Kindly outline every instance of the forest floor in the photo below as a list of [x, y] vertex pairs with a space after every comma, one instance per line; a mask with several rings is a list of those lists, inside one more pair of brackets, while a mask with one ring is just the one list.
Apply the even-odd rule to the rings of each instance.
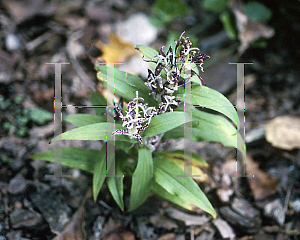
[[[263, 1], [272, 10], [273, 15], [267, 26], [251, 24], [240, 28], [246, 37], [239, 40], [228, 39], [218, 14], [204, 11], [197, 1], [187, 1], [190, 8], [189, 16], [177, 19], [150, 31], [143, 31], [144, 26], [135, 26], [136, 21], [143, 23], [153, 10], [153, 1], [131, 0], [96, 1], [89, 0], [61, 1], [34, 0], [28, 1], [13, 1], [5, 0], [0, 3], [0, 197], [0, 239], [16, 240], [35, 239], [90, 239], [123, 240], [144, 239], [177, 240], [192, 239], [201, 240], [224, 239], [264, 239], [285, 240], [300, 239], [300, 83], [300, 53], [299, 49], [300, 29], [300, 9], [298, 1]], [[223, 147], [219, 144], [203, 142], [194, 144], [191, 150], [205, 159], [209, 165], [209, 182], [200, 184], [218, 214], [216, 221], [198, 209], [193, 212], [188, 212], [154, 195], [134, 212], [121, 212], [104, 184], [96, 202], [91, 198], [92, 173], [63, 167], [63, 172], [71, 177], [54, 178], [56, 164], [30, 158], [33, 154], [53, 149], [58, 145], [48, 143], [54, 136], [53, 110], [54, 84], [54, 65], [45, 63], [61, 62], [70, 63], [62, 66], [62, 97], [63, 105], [89, 106], [88, 93], [99, 90], [99, 85], [94, 68], [93, 57], [101, 57], [116, 62], [125, 62], [121, 68], [144, 77], [148, 70], [136, 60], [139, 56], [134, 49], [134, 41], [140, 41], [157, 49], [166, 43], [171, 33], [180, 34], [184, 31], [193, 36], [202, 52], [210, 55], [210, 59], [203, 66], [205, 72], [201, 75], [208, 87], [218, 90], [233, 103], [245, 103], [245, 111], [238, 109], [245, 117], [245, 140], [247, 148], [247, 177], [234, 177], [236, 165], [236, 149]], [[236, 65], [227, 63], [245, 63], [245, 97], [237, 100]], [[103, 143], [99, 141], [66, 141], [63, 146], [99, 149]], [[260, 49], [249, 44], [247, 37], [256, 35], [261, 36], [273, 35], [266, 40], [267, 45]], [[94, 113], [92, 108], [62, 107], [63, 117], [77, 113]], [[165, 151], [182, 147], [182, 140], [174, 140], [165, 145]], [[63, 132], [75, 127], [71, 124], [63, 122]], [[132, 43], [125, 43], [125, 39], [131, 39]]]

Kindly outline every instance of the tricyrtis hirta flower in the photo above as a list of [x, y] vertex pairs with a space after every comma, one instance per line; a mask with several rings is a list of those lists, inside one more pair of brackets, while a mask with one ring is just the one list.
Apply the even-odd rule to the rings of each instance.
[[[197, 64], [203, 73], [202, 66], [204, 59], [210, 57], [206, 54], [200, 53], [198, 48], [193, 48], [191, 42], [188, 37], [183, 37], [184, 31], [179, 38], [176, 44], [174, 53], [171, 45], [168, 50], [165, 54], [162, 47], [159, 52], [153, 59], [147, 62], [153, 62], [157, 64], [157, 65], [153, 73], [153, 71], [149, 69], [148, 72], [148, 78], [145, 84], [150, 89], [150, 93], [154, 93], [154, 96], [156, 100], [160, 97], [162, 102], [165, 101], [161, 98], [167, 94], [172, 94], [181, 86], [189, 82], [193, 75], [195, 75], [205, 84], [203, 80], [195, 70], [191, 66], [192, 63]], [[182, 76], [186, 71], [190, 71], [190, 76], [186, 78]]]
[[127, 130], [123, 129], [117, 129], [113, 131], [112, 136], [115, 135], [121, 134], [122, 135], [127, 135], [131, 138], [138, 138], [139, 141], [142, 145], [142, 138], [140, 135], [141, 131], [142, 132], [149, 126], [151, 119], [155, 114], [156, 116], [156, 111], [155, 107], [149, 107], [147, 106], [149, 105], [141, 103], [145, 100], [142, 98], [138, 97], [138, 91], [136, 91], [136, 98], [129, 102], [126, 113], [126, 116], [123, 115], [121, 111], [118, 107], [115, 107], [115, 108], [123, 122], [122, 126], [127, 128]]
[[[118, 129], [112, 132], [112, 136], [118, 134], [127, 135], [131, 138], [137, 138], [142, 145], [143, 140], [140, 133], [146, 129], [149, 125], [152, 117], [168, 112], [173, 112], [173, 109], [179, 106], [181, 100], [175, 100], [175, 96], [174, 92], [180, 87], [190, 82], [193, 75], [197, 75], [201, 82], [204, 82], [195, 69], [195, 63], [202, 69], [203, 60], [209, 56], [205, 54], [198, 54], [199, 48], [192, 48], [192, 44], [188, 37], [183, 37], [184, 31], [177, 41], [174, 52], [171, 45], [166, 53], [164, 52], [162, 47], [154, 58], [147, 62], [152, 62], [156, 63], [155, 71], [148, 69], [148, 77], [145, 85], [150, 89], [149, 94], [154, 93], [154, 98], [159, 101], [158, 110], [153, 107], [148, 107], [147, 104], [143, 104], [144, 99], [139, 97], [138, 96], [138, 92], [136, 92], [136, 98], [129, 102], [128, 107], [126, 112], [126, 116], [123, 116], [122, 111], [119, 107], [115, 107], [120, 119], [123, 121], [123, 125], [121, 125], [127, 129]], [[148, 145], [153, 145], [153, 150], [163, 136], [164, 133], [157, 135], [148, 137], [145, 142]], [[189, 75], [186, 77], [187, 73], [188, 71]]]

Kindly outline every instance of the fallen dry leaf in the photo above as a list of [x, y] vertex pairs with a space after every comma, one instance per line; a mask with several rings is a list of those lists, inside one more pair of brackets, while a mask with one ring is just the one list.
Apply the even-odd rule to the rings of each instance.
[[239, 37], [241, 44], [239, 48], [239, 53], [241, 54], [248, 48], [250, 43], [262, 37], [265, 38], [270, 38], [274, 36], [275, 32], [271, 27], [267, 26], [260, 22], [250, 19], [245, 13], [240, 1], [236, 0], [232, 0], [230, 3], [230, 6], [235, 16], [238, 30], [239, 34], [238, 38]]
[[116, 230], [116, 231], [109, 234], [104, 237], [103, 236], [103, 240], [135, 240], [135, 237], [133, 233], [129, 231], [123, 230]]
[[85, 221], [84, 223], [85, 215], [85, 209], [84, 207], [86, 200], [92, 196], [92, 191], [90, 187], [86, 193], [84, 200], [83, 200], [81, 205], [78, 209], [73, 216], [71, 221], [66, 224], [63, 231], [59, 233], [57, 233], [57, 236], [53, 239], [51, 240], [85, 240], [86, 238], [86, 234], [84, 226], [85, 226]]
[[71, 221], [68, 223], [66, 225], [63, 231], [56, 236], [53, 240], [85, 240], [86, 235], [84, 227], [84, 223], [85, 211], [83, 204], [76, 212], [73, 217]]
[[295, 148], [300, 148], [300, 119], [299, 117], [287, 116], [280, 116], [278, 117], [277, 117], [265, 124], [265, 128], [266, 140], [272, 144], [272, 146], [283, 149], [290, 150], [294, 149]]
[[249, 177], [248, 179], [250, 187], [251, 190], [256, 200], [260, 200], [265, 198], [276, 193], [277, 189], [278, 183], [275, 178], [270, 177], [270, 175], [266, 172], [259, 169], [258, 163], [255, 162], [249, 154], [247, 154], [246, 157], [246, 173]]
[[173, 233], [169, 233], [165, 234], [159, 237], [157, 240], [175, 240], [176, 239], [176, 235]]
[[100, 41], [100, 40], [95, 43], [95, 46], [99, 48], [102, 52], [103, 53], [101, 57], [102, 58], [108, 63], [118, 63], [123, 62], [130, 57], [135, 55], [137, 53], [134, 47], [130, 44], [123, 41], [115, 35], [111, 34], [109, 38], [109, 42], [106, 44]]

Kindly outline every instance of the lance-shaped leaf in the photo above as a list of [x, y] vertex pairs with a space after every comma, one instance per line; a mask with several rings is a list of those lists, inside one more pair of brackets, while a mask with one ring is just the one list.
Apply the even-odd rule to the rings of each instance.
[[96, 114], [97, 115], [101, 117], [103, 116], [103, 114], [106, 110], [107, 101], [103, 96], [96, 92], [91, 92], [89, 95], [90, 103], [91, 101], [92, 106], [104, 106], [102, 107], [93, 108]]
[[205, 195], [193, 179], [184, 175], [184, 171], [177, 165], [167, 158], [161, 156], [154, 159], [154, 181], [172, 195], [174, 195], [183, 200], [189, 202], [202, 209], [210, 214], [216, 219], [216, 213], [214, 209], [209, 201]]
[[[119, 160], [116, 160], [115, 165], [115, 177], [107, 177], [107, 184], [110, 191], [114, 199], [122, 211], [124, 211], [123, 194], [123, 175], [122, 170], [120, 165], [121, 165]], [[124, 162], [124, 159], [120, 159], [123, 160]]]
[[[220, 113], [221, 113], [230, 119], [237, 127], [239, 129], [240, 125], [239, 120], [237, 113], [235, 109], [229, 100], [223, 95], [217, 91], [212, 89], [205, 86], [192, 86], [192, 103], [195, 107], [195, 105], [205, 108], [211, 109]], [[184, 101], [184, 97], [183, 92], [181, 93], [178, 92], [177, 96], [176, 94], [176, 99], [179, 100]]]
[[158, 104], [157, 103], [152, 96], [153, 95], [149, 95], [149, 89], [139, 77], [135, 75], [121, 71], [117, 69], [110, 66], [97, 66], [95, 69], [99, 71], [97, 75], [99, 80], [102, 81], [103, 85], [107, 87], [107, 80], [109, 76], [110, 72], [114, 72], [114, 84], [115, 94], [121, 97], [128, 102], [135, 98], [136, 96], [135, 90], [136, 92], [136, 89], [139, 93], [139, 97], [142, 97], [149, 106], [155, 106]]
[[156, 155], [160, 155], [166, 157], [170, 159], [171, 158], [182, 160], [192, 161], [194, 166], [196, 166], [208, 168], [209, 166], [207, 162], [201, 157], [198, 155], [194, 153], [191, 153], [191, 157], [189, 154], [183, 154], [185, 153], [184, 150], [177, 150], [173, 151], [157, 151], [152, 154]]
[[176, 204], [186, 209], [191, 211], [193, 209], [193, 205], [190, 203], [184, 200], [176, 195], [170, 193], [154, 181], [151, 188], [152, 191], [159, 196]]
[[[64, 140], [106, 140], [107, 134], [107, 128], [108, 126], [112, 128], [114, 127], [114, 123], [101, 122], [103, 123], [99, 123], [87, 125], [73, 129], [61, 134], [61, 139]], [[137, 142], [137, 140], [133, 138], [134, 139], [130, 139], [128, 136], [124, 135], [116, 135], [115, 138], [116, 141], [127, 141], [133, 143]], [[120, 129], [120, 128], [124, 129], [121, 124], [115, 124], [115, 129]], [[58, 136], [51, 140], [51, 142], [58, 140], [60, 136]]]
[[106, 116], [100, 116], [88, 114], [70, 114], [72, 115], [67, 115], [64, 119], [64, 120], [69, 122], [79, 127], [91, 124], [99, 123], [102, 122], [106, 122]]
[[[242, 153], [244, 153], [244, 142], [240, 134], [229, 120], [223, 117], [212, 112], [208, 112], [196, 109], [192, 106], [192, 115], [193, 121], [197, 122], [197, 125], [192, 125], [192, 141], [205, 141], [220, 142], [223, 146], [228, 147], [236, 147]], [[175, 138], [184, 138], [184, 126], [182, 125], [168, 132], [163, 136], [163, 140]], [[180, 107], [175, 110], [184, 110]]]
[[169, 112], [153, 117], [151, 120], [149, 127], [144, 131], [142, 136], [152, 136], [169, 131], [185, 123], [186, 122], [184, 117], [186, 113], [182, 112]]
[[90, 149], [84, 149], [72, 147], [70, 148], [62, 148], [62, 159], [55, 159], [54, 156], [54, 149], [39, 153], [32, 155], [32, 159], [37, 159], [44, 160], [52, 162], [58, 162], [65, 166], [70, 167], [77, 168], [88, 171], [93, 171], [96, 163], [101, 156], [102, 153], [98, 150]]
[[147, 198], [151, 188], [153, 177], [153, 161], [151, 153], [149, 149], [145, 147], [144, 148], [140, 148], [138, 151], [138, 163], [135, 171], [132, 177], [132, 181], [131, 192], [130, 198], [129, 211], [131, 211], [135, 209], [141, 205], [143, 203], [144, 203]]
[[93, 184], [93, 191], [94, 201], [96, 201], [100, 190], [106, 177], [106, 144], [104, 144], [101, 149], [100, 154], [100, 155], [97, 159], [96, 163], [94, 167]]

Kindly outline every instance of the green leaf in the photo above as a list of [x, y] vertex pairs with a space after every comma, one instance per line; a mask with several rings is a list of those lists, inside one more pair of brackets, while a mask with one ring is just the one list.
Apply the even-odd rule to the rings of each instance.
[[193, 205], [179, 197], [171, 194], [158, 184], [155, 182], [153, 182], [151, 189], [154, 193], [161, 197], [174, 203], [188, 210], [192, 210], [193, 209]]
[[93, 108], [96, 114], [97, 115], [102, 117], [104, 112], [106, 112], [107, 100], [100, 94], [96, 92], [91, 92], [89, 95], [90, 102], [92, 103], [92, 106], [104, 106], [101, 108]]
[[[240, 152], [244, 153], [244, 142], [240, 134], [228, 119], [225, 118], [212, 112], [207, 112], [203, 110], [199, 110], [192, 107], [192, 115], [193, 121], [197, 121], [199, 124], [192, 126], [192, 141], [205, 141], [220, 142], [223, 146], [228, 147], [237, 147]], [[163, 140], [177, 138], [184, 138], [184, 126], [182, 125], [164, 134]], [[184, 108], [180, 107], [175, 110], [179, 111]]]
[[189, 177], [179, 177], [185, 174], [182, 169], [170, 160], [167, 158], [159, 157], [154, 159], [154, 181], [168, 192], [169, 194], [174, 195], [181, 199], [190, 203], [202, 209], [210, 214], [216, 219], [216, 214], [214, 209], [209, 201], [205, 195], [199, 187], [194, 180]]
[[245, 11], [248, 17], [254, 20], [262, 22], [266, 22], [271, 19], [272, 15], [272, 11], [267, 7], [263, 4], [257, 1], [251, 1], [244, 4]]
[[[92, 124], [76, 128], [68, 131], [61, 134], [61, 139], [64, 140], [106, 140], [107, 134], [107, 128], [108, 126], [113, 129], [114, 127], [114, 123], [111, 123], [104, 122], [100, 123]], [[131, 139], [128, 136], [124, 135], [115, 135], [115, 140], [118, 141], [127, 141], [133, 143], [138, 141], [135, 138]], [[121, 124], [115, 124], [115, 129], [124, 129]], [[53, 139], [52, 139], [50, 143], [60, 139], [60, 136], [58, 136]]]
[[132, 157], [132, 158], [137, 160], [138, 158], [138, 153], [137, 148], [133, 147], [131, 147], [132, 143], [125, 141], [115, 141], [115, 146], [116, 146], [122, 150], [124, 152]]
[[157, 0], [154, 5], [153, 8], [153, 13], [151, 17], [151, 23], [157, 26], [160, 26], [172, 21], [175, 18], [179, 17], [183, 17], [187, 15], [189, 10], [189, 6], [184, 2], [181, 0]]
[[157, 151], [153, 153], [156, 155], [160, 155], [169, 158], [169, 159], [172, 158], [183, 160], [187, 159], [188, 161], [192, 161], [194, 166], [205, 167], [209, 167], [208, 163], [201, 157], [198, 155], [194, 153], [191, 153], [191, 158], [189, 159], [190, 156], [186, 154], [185, 156], [184, 152], [185, 154], [184, 150], [177, 150], [173, 151]]
[[[217, 91], [212, 89], [205, 86], [192, 86], [192, 104], [195, 105], [213, 110], [223, 114], [231, 120], [238, 128], [238, 130], [240, 126], [239, 119], [237, 113], [235, 109], [229, 100], [223, 95]], [[178, 94], [175, 98], [184, 102], [184, 98], [182, 94]]]
[[143, 136], [152, 136], [169, 131], [185, 123], [185, 121], [184, 117], [185, 113], [183, 112], [169, 112], [153, 117], [151, 120], [149, 127], [143, 132]]
[[104, 144], [101, 149], [100, 154], [100, 156], [96, 159], [96, 163], [94, 168], [93, 181], [93, 191], [94, 201], [96, 202], [99, 192], [105, 180], [107, 174], [106, 169], [106, 144]]
[[[136, 45], [136, 49], [142, 52], [143, 56], [143, 59], [149, 61], [151, 61], [154, 57], [158, 55], [158, 51], [157, 51], [154, 49], [150, 47], [142, 45]], [[153, 70], [156, 68], [157, 64], [152, 62], [149, 62], [150, 65]]]
[[97, 66], [95, 69], [99, 71], [98, 75], [98, 79], [102, 82], [104, 86], [107, 86], [107, 82], [106, 82], [108, 77], [107, 74], [109, 72], [114, 71], [114, 80], [115, 94], [122, 98], [126, 101], [130, 101], [134, 99], [136, 96], [135, 90], [136, 92], [136, 89], [139, 93], [139, 97], [140, 97], [144, 98], [145, 102], [149, 104], [149, 106], [156, 106], [157, 104], [153, 97], [149, 95], [149, 89], [139, 77], [135, 75], [121, 71], [115, 68], [108, 66]]
[[64, 120], [69, 122], [77, 126], [77, 127], [86, 126], [86, 125], [98, 123], [106, 121], [106, 116], [99, 116], [88, 114], [72, 114], [65, 117]]
[[[123, 194], [123, 175], [120, 164], [120, 161], [116, 160], [115, 165], [115, 175], [119, 176], [120, 175], [122, 176], [120, 177], [108, 177], [107, 180], [107, 184], [110, 191], [114, 199], [122, 211], [124, 211]], [[120, 159], [123, 161], [126, 159]]]
[[32, 159], [37, 159], [44, 160], [52, 162], [59, 162], [63, 165], [68, 167], [77, 168], [88, 171], [93, 171], [96, 163], [100, 157], [102, 153], [98, 150], [90, 149], [84, 149], [72, 147], [70, 148], [62, 148], [62, 159], [55, 159], [54, 156], [54, 149], [32, 155]]
[[151, 188], [153, 177], [153, 161], [151, 153], [149, 149], [145, 147], [144, 148], [140, 148], [138, 151], [138, 163], [135, 171], [132, 177], [132, 181], [131, 192], [130, 198], [129, 211], [131, 211], [135, 209], [145, 202], [145, 201], [148, 197]]
[[220, 14], [220, 19], [227, 34], [230, 39], [236, 39], [238, 35], [237, 28], [236, 30], [236, 25], [234, 15], [229, 13], [228, 11], [224, 11], [224, 12]]
[[53, 113], [47, 111], [41, 108], [30, 108], [29, 111], [29, 115], [32, 121], [38, 124], [38, 125], [42, 125], [47, 122], [52, 120], [53, 118]]
[[216, 12], [216, 13], [220, 13], [226, 9], [228, 0], [203, 0], [202, 3], [203, 8], [207, 11]]

